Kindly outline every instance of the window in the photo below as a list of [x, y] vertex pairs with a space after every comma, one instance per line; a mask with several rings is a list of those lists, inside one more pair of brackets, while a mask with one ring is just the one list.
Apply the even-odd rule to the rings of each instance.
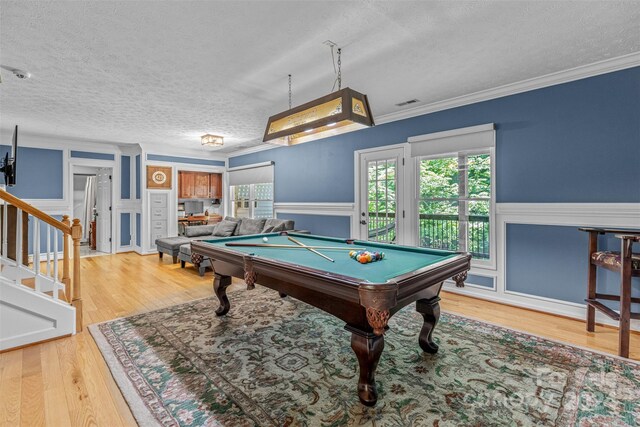
[[229, 171], [230, 198], [231, 202], [230, 211], [232, 216], [239, 217], [262, 218], [273, 218], [274, 214], [274, 199], [273, 166], [271, 162], [270, 163], [238, 168]]
[[466, 252], [470, 252], [474, 260], [487, 267], [495, 268], [493, 222], [493, 149], [495, 145], [495, 133], [493, 124], [482, 125], [418, 136], [409, 138], [411, 154], [416, 160], [417, 182], [418, 245], [424, 247]]
[[232, 204], [231, 208], [232, 212], [232, 216], [237, 217], [264, 218], [273, 218], [273, 183], [260, 183], [256, 184], [249, 184], [230, 186], [230, 192]]
[[419, 158], [419, 201], [418, 205], [419, 221], [419, 245], [423, 247], [470, 252], [474, 259], [490, 259], [491, 179], [491, 156], [489, 152], [482, 153], [450, 155], [439, 157]]

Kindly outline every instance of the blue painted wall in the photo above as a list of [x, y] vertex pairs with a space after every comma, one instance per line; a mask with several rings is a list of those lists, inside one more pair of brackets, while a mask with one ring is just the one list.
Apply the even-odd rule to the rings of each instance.
[[141, 215], [140, 213], [136, 213], [136, 220], [135, 218], [136, 224], [136, 244], [139, 248], [141, 245], [141, 236], [142, 232], [141, 221]]
[[135, 187], [136, 199], [140, 199], [141, 197], [141, 155], [136, 155], [135, 158]]
[[131, 246], [131, 213], [120, 213], [120, 246]]
[[70, 156], [76, 158], [96, 159], [99, 160], [115, 160], [115, 155], [107, 153], [100, 153], [81, 151], [77, 151], [73, 150], [70, 152]]
[[[411, 136], [488, 123], [496, 123], [496, 200], [501, 203], [525, 203], [582, 202], [587, 203], [640, 202], [640, 82], [640, 67], [616, 72], [381, 125], [360, 131], [295, 146], [279, 148], [231, 158], [228, 166], [233, 167], [274, 160], [275, 202], [354, 202], [354, 151], [405, 142]], [[509, 290], [582, 304], [586, 292], [586, 235], [573, 227], [525, 225], [508, 225], [506, 246], [506, 283]], [[347, 223], [321, 216], [291, 216], [296, 218], [296, 228], [306, 228], [320, 234], [344, 235], [348, 233]], [[601, 270], [602, 291], [613, 293], [619, 290], [619, 275]], [[474, 285], [491, 286], [490, 279], [473, 277]], [[615, 240], [606, 243], [617, 250], [620, 242]]]
[[640, 67], [617, 72], [398, 121], [334, 137], [290, 147], [284, 147], [231, 158], [228, 166], [233, 167], [267, 161], [275, 161], [275, 202], [354, 202], [354, 150], [406, 142], [407, 137], [492, 122], [496, 124], [496, 202], [640, 202], [640, 185], [620, 185], [620, 183], [640, 183], [640, 124]]
[[131, 156], [122, 155], [121, 158], [121, 199], [130, 199], [131, 173]]
[[175, 163], [194, 164], [198, 165], [221, 166], [225, 166], [225, 162], [218, 160], [213, 160], [202, 158], [191, 158], [171, 156], [154, 154], [147, 154], [147, 160], [152, 161], [161, 161]]
[[[507, 224], [507, 233], [506, 286], [507, 290], [578, 303], [583, 303], [587, 290], [586, 286], [588, 265], [588, 233], [579, 231], [577, 227], [563, 226], [516, 224]], [[598, 275], [598, 292], [613, 294], [618, 294], [620, 289], [620, 275], [599, 268]], [[613, 236], [603, 237], [599, 239], [599, 248], [607, 250], [620, 250], [620, 241]], [[633, 296], [640, 296], [640, 287], [634, 286], [636, 291]], [[635, 284], [640, 284], [640, 278], [633, 278]]]
[[300, 214], [291, 214], [283, 213], [278, 215], [278, 219], [291, 219], [295, 221], [294, 229], [301, 230], [305, 230], [309, 231], [313, 234], [345, 238], [350, 238], [350, 218], [345, 216], [314, 215]]
[[[58, 150], [24, 147], [18, 147], [16, 187], [8, 187], [8, 191], [15, 196], [25, 199], [63, 199], [63, 151]], [[10, 151], [10, 147], [4, 145], [0, 147], [0, 156], [4, 159], [5, 154]], [[1, 176], [0, 181], [5, 182]]]

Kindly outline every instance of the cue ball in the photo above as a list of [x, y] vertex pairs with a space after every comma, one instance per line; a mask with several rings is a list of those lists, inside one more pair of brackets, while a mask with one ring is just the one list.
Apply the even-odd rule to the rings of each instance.
[[267, 237], [263, 237], [262, 241], [263, 239], [263, 242], [268, 242], [268, 238]]

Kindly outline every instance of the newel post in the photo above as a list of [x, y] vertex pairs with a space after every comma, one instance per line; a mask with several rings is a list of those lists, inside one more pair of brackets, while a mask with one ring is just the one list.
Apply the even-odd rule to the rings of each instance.
[[[63, 266], [62, 277], [61, 281], [65, 286], [65, 290], [67, 301], [71, 301], [72, 290], [71, 285], [69, 267], [69, 261], [70, 257], [68, 241], [70, 236], [63, 232], [62, 246], [63, 244]], [[68, 227], [72, 226], [68, 215], [63, 215], [61, 222]]]
[[74, 260], [73, 271], [73, 281], [72, 304], [76, 309], [76, 332], [82, 331], [82, 305], [81, 290], [80, 267], [80, 242], [82, 235], [82, 227], [79, 219], [75, 218], [71, 227], [71, 237], [73, 241], [73, 256]]

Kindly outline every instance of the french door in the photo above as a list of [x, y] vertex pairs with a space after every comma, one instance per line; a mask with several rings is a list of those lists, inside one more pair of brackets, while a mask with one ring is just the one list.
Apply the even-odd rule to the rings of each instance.
[[403, 193], [404, 183], [404, 149], [400, 147], [388, 149], [363, 152], [359, 153], [359, 207], [358, 218], [360, 239], [386, 243], [403, 244], [404, 210], [404, 197]]
[[272, 182], [248, 184], [230, 186], [231, 200], [231, 208], [232, 216], [237, 217], [260, 218], [273, 218], [274, 208], [273, 203], [274, 193], [274, 187]]

